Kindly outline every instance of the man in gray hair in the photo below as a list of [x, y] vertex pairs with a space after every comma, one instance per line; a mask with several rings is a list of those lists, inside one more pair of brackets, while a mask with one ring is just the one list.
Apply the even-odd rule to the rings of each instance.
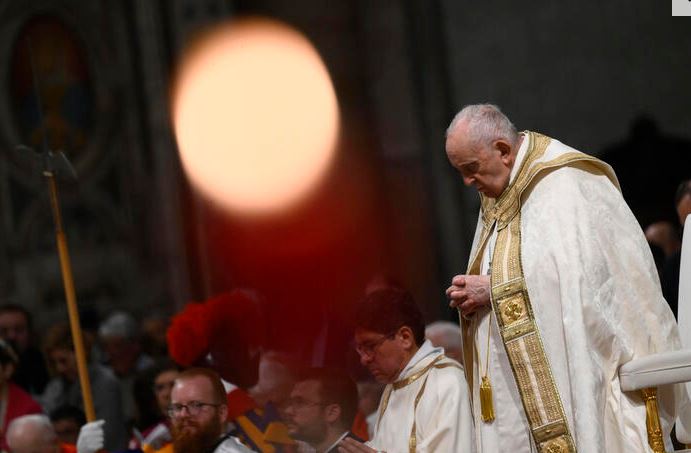
[[98, 332], [100, 341], [107, 358], [108, 365], [117, 377], [122, 390], [122, 406], [125, 417], [129, 420], [135, 418], [136, 410], [133, 391], [135, 374], [153, 367], [154, 363], [153, 359], [141, 351], [139, 325], [133, 315], [122, 311], [117, 311], [109, 316], [101, 325]]
[[[644, 403], [638, 396], [621, 392], [617, 371], [623, 363], [650, 354], [680, 348], [679, 334], [672, 313], [662, 296], [652, 255], [640, 227], [621, 195], [616, 176], [609, 165], [544, 135], [530, 131], [518, 132], [509, 119], [494, 105], [482, 104], [465, 107], [453, 120], [447, 132], [446, 151], [451, 165], [458, 170], [465, 184], [477, 188], [482, 203], [467, 272], [454, 276], [446, 294], [462, 316], [463, 362], [472, 397], [478, 452], [497, 452], [510, 445], [512, 453], [596, 451], [619, 453], [648, 451]], [[673, 389], [669, 386], [659, 388], [665, 434], [670, 432], [674, 407], [668, 407]]]
[[436, 347], [442, 347], [446, 356], [460, 362], [462, 361], [462, 348], [461, 333], [458, 324], [448, 321], [436, 321], [427, 325], [425, 329], [425, 337]]
[[50, 419], [44, 415], [28, 415], [16, 418], [8, 426], [6, 437], [11, 453], [60, 453], [61, 449], [58, 439]]

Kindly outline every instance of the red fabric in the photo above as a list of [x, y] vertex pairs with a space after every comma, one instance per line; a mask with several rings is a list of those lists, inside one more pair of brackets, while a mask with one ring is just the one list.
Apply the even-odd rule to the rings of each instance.
[[209, 361], [222, 378], [240, 387], [248, 388], [257, 382], [259, 351], [265, 340], [263, 315], [258, 297], [249, 291], [238, 289], [211, 297], [202, 303], [190, 303], [177, 315], [172, 320], [167, 335], [169, 353], [173, 360], [183, 366], [201, 365], [205, 358], [209, 356]]
[[6, 416], [2, 428], [2, 433], [0, 443], [4, 451], [9, 451], [9, 447], [7, 446], [4, 433], [5, 433], [9, 424], [13, 419], [24, 415], [37, 414], [42, 414], [43, 411], [40, 405], [26, 392], [22, 388], [11, 382], [6, 383], [8, 387], [8, 402]]
[[258, 407], [256, 403], [248, 393], [242, 389], [237, 388], [227, 393], [228, 415], [227, 419], [232, 420]]
[[185, 366], [191, 366], [208, 352], [209, 348], [209, 328], [208, 311], [205, 304], [197, 303], [188, 303], [182, 312], [172, 318], [171, 323], [166, 335], [169, 353], [173, 360], [179, 364]]
[[60, 443], [60, 453], [77, 453], [76, 445], [64, 443]]
[[354, 419], [353, 424], [350, 431], [355, 435], [365, 441], [369, 440], [368, 430], [368, 426], [365, 417], [362, 412], [358, 410]]

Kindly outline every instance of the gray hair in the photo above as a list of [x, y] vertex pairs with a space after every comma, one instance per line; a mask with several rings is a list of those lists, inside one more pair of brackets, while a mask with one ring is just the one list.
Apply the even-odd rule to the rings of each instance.
[[123, 311], [117, 311], [108, 317], [101, 325], [99, 329], [99, 336], [102, 338], [110, 338], [117, 337], [129, 340], [134, 340], [138, 338], [139, 334], [139, 330], [137, 322], [132, 315]]
[[513, 145], [518, 139], [518, 133], [516, 128], [506, 115], [502, 112], [498, 106], [491, 104], [475, 104], [465, 106], [452, 120], [446, 132], [447, 138], [463, 120], [468, 123], [466, 138], [471, 147], [482, 147], [490, 144], [495, 140], [502, 139]]
[[425, 329], [425, 336], [428, 337], [434, 336], [439, 337], [442, 341], [444, 343], [436, 346], [442, 346], [445, 348], [455, 348], [460, 349], [462, 345], [460, 327], [458, 324], [448, 321], [435, 321], [435, 322], [428, 324]]
[[[17, 417], [11, 421], [7, 429], [6, 440], [11, 450], [17, 447], [16, 443], [17, 437], [28, 433], [33, 439], [40, 435], [44, 442], [49, 443], [55, 441], [57, 437], [53, 426], [48, 416], [43, 414], [33, 414]], [[31, 432], [26, 433], [27, 429]]]

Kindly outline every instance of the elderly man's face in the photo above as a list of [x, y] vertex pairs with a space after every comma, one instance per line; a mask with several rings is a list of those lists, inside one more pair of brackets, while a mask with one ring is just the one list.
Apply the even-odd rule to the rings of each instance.
[[7, 439], [11, 446], [10, 449], [11, 453], [58, 453], [59, 449], [58, 440], [54, 433], [46, 433], [42, 428], [26, 428], [19, 432], [13, 434], [12, 439]]
[[465, 125], [458, 125], [454, 131], [446, 138], [446, 150], [448, 158], [453, 167], [459, 171], [465, 185], [475, 187], [478, 191], [491, 198], [496, 198], [500, 196], [509, 183], [510, 174], [513, 163], [513, 154], [507, 152], [506, 146], [510, 152], [510, 144], [497, 140], [490, 145], [479, 149], [470, 145], [465, 138]]

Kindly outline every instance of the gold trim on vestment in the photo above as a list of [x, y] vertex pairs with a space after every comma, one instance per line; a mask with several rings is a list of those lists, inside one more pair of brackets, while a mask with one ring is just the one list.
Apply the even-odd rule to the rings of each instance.
[[[535, 162], [546, 152], [550, 139], [539, 134], [527, 133], [529, 141], [527, 153], [522, 166], [508, 192], [504, 192], [495, 205], [497, 236], [491, 267], [492, 307], [496, 315], [499, 330], [536, 446], [539, 452], [572, 452], [576, 451], [550, 365], [542, 344], [523, 274], [521, 258], [520, 195], [536, 174], [535, 168], [541, 166]], [[521, 327], [518, 335], [514, 325]]]
[[451, 367], [462, 368], [458, 363], [452, 362], [438, 363], [447, 356], [440, 354], [426, 366], [408, 377], [387, 385], [383, 394], [377, 421], [376, 431], [378, 431], [383, 416], [387, 408], [390, 396], [393, 391], [399, 390], [411, 384], [424, 377], [423, 383], [414, 400], [413, 415], [413, 422], [409, 439], [409, 452], [414, 453], [417, 445], [416, 426], [416, 411], [418, 404], [421, 399], [425, 389], [429, 371], [433, 368], [440, 369]]
[[[530, 188], [547, 172], [567, 165], [588, 171], [606, 175], [618, 187], [616, 178], [609, 167], [597, 159], [579, 152], [566, 152], [551, 160], [541, 162], [551, 141], [549, 137], [526, 130], [524, 138], [529, 140], [526, 154], [513, 180], [496, 200], [481, 195], [481, 203], [483, 228], [467, 273], [479, 275], [484, 250], [495, 228], [497, 236], [491, 260], [491, 301], [497, 324], [537, 449], [542, 453], [567, 452], [572, 453], [576, 451], [562, 404], [534, 315], [522, 268], [521, 249], [520, 211], [523, 198], [529, 196]], [[478, 320], [462, 321], [465, 367], [469, 385], [474, 385], [472, 365], [474, 337]], [[502, 408], [497, 408], [499, 415]]]
[[397, 390], [406, 386], [414, 382], [424, 375], [438, 362], [444, 357], [444, 355], [440, 355], [437, 357], [422, 369], [420, 371], [416, 372], [405, 378], [398, 381], [393, 382], [392, 385], [394, 390]]

